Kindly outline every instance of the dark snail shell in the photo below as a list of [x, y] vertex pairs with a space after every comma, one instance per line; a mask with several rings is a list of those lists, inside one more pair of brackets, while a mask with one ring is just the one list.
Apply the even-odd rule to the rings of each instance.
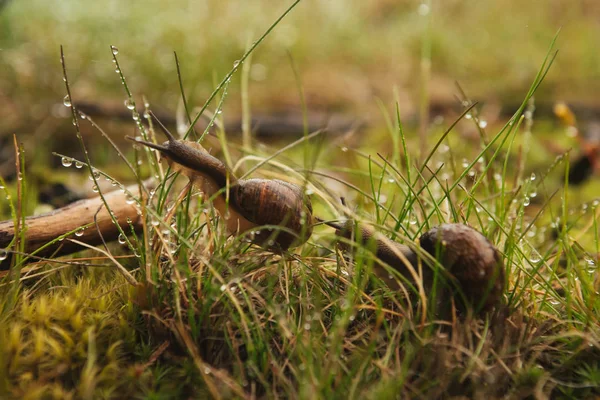
[[[253, 179], [239, 180], [230, 190], [230, 206], [234, 207], [239, 213], [249, 221], [259, 226], [271, 226], [254, 233], [254, 242], [261, 244], [267, 243], [271, 247], [268, 242], [272, 240], [278, 247], [285, 249], [302, 244], [311, 236], [313, 227], [312, 206], [309, 198], [300, 187], [281, 180]], [[278, 230], [273, 226], [279, 226], [284, 229]]]
[[[502, 259], [499, 252], [487, 238], [473, 228], [463, 224], [442, 224], [423, 234], [419, 240], [421, 248], [438, 260], [445, 269], [458, 283], [458, 288], [452, 288], [453, 292], [461, 291], [468, 305], [478, 311], [489, 311], [501, 302], [505, 283], [505, 275]], [[397, 282], [389, 274], [382, 264], [392, 267], [407, 279], [414, 280], [405, 261], [409, 262], [414, 267], [418, 266], [418, 257], [414, 250], [405, 245], [389, 240], [374, 239], [374, 231], [372, 227], [359, 226], [359, 233], [354, 235], [355, 223], [350, 220], [340, 224], [329, 224], [336, 228], [336, 236], [354, 240], [364, 246], [373, 243], [376, 257], [380, 262], [374, 264], [373, 272], [391, 288], [397, 288]], [[433, 270], [425, 266], [421, 269], [424, 287], [431, 287], [433, 279]], [[460, 296], [454, 296], [460, 305], [465, 305]], [[341, 244], [344, 249], [349, 250], [349, 245]], [[401, 253], [405, 260], [397, 256]]]
[[477, 309], [489, 310], [501, 301], [505, 284], [505, 273], [501, 255], [495, 247], [483, 234], [464, 224], [442, 224], [425, 233], [419, 240], [420, 246], [430, 254], [438, 258], [447, 271], [456, 278], [467, 301]]

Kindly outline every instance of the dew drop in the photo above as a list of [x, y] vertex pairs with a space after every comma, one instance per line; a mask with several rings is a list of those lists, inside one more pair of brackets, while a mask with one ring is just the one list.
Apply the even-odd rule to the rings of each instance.
[[135, 103], [132, 98], [128, 98], [124, 103], [127, 109], [132, 110], [136, 109], [135, 108]]
[[127, 195], [126, 198], [126, 203], [130, 205], [134, 203], [135, 203], [135, 199], [130, 195]]
[[99, 189], [97, 185], [95, 185], [92, 187], [92, 191], [95, 193], [98, 193], [99, 191]]
[[111, 44], [111, 50], [112, 54], [116, 56], [119, 52], [118, 48], [116, 46], [112, 46]]
[[530, 181], [535, 181], [536, 179], [536, 174], [534, 173], [532, 173], [530, 177]]
[[526, 207], [530, 205], [530, 197], [526, 196], [525, 198], [524, 196], [523, 205]]
[[126, 237], [122, 234], [121, 233], [118, 237], [118, 242], [121, 244], [125, 244], [126, 242]]
[[64, 167], [69, 167], [73, 164], [73, 160], [70, 158], [66, 157], [62, 157], [61, 162]]
[[233, 63], [233, 67], [236, 68], [240, 65], [240, 60], [235, 60]]
[[71, 99], [70, 99], [69, 95], [65, 95], [64, 99], [63, 100], [63, 104], [67, 107], [71, 107], [72, 105]]
[[409, 224], [412, 225], [416, 225], [418, 221], [417, 220], [416, 215], [412, 214], [409, 217]]
[[77, 169], [81, 169], [83, 167], [83, 163], [79, 162], [81, 161], [77, 161], [75, 162], [75, 166]]
[[78, 229], [75, 233], [75, 236], [79, 237], [83, 236], [84, 232], [84, 228], [82, 228]]
[[465, 119], [469, 120], [472, 119], [472, 114], [470, 113], [468, 113], [465, 115]]
[[483, 129], [487, 127], [488, 124], [487, 121], [483, 120], [480, 120], [479, 123], [479, 127]]
[[530, 260], [532, 263], [536, 263], [540, 261], [541, 259], [541, 257], [537, 251], [533, 251], [530, 255]]
[[347, 152], [348, 150], [348, 148], [346, 147], [342, 147], [341, 150], [343, 152]]
[[589, 257], [585, 257], [585, 260], [589, 266], [594, 266], [595, 264], [595, 260], [594, 262], [593, 258]]
[[4, 249], [0, 249], [0, 261], [7, 259], [8, 255], [8, 252]]

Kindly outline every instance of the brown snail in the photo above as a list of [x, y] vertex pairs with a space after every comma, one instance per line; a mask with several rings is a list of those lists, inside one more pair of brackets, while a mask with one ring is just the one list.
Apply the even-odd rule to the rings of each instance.
[[[500, 253], [486, 237], [476, 230], [464, 224], [443, 224], [433, 228], [421, 236], [418, 241], [421, 248], [438, 260], [448, 273], [455, 278], [467, 304], [479, 311], [489, 311], [501, 302], [505, 283], [504, 267]], [[373, 228], [365, 225], [358, 225], [358, 234], [353, 220], [348, 220], [343, 224], [324, 222], [336, 229], [336, 236], [360, 242], [363, 246], [370, 242], [374, 243], [374, 252], [379, 262], [374, 263], [373, 272], [390, 287], [397, 287], [397, 283], [382, 264], [388, 265], [410, 280], [414, 275], [414, 271], [418, 265], [419, 255], [410, 247], [391, 240], [378, 238]], [[431, 286], [434, 271], [424, 266], [422, 276], [425, 286]], [[414, 269], [410, 270], [407, 261]]]
[[213, 204], [219, 213], [226, 221], [228, 232], [236, 235], [250, 232], [250, 238], [253, 243], [283, 250], [303, 244], [310, 237], [313, 227], [312, 206], [310, 200], [301, 187], [284, 181], [273, 179], [238, 179], [224, 163], [210, 154], [195, 142], [178, 140], [154, 117], [169, 140], [161, 145], [131, 137], [125, 138], [159, 151], [171, 166], [188, 176], [191, 182], [200, 185], [203, 192], [210, 197], [214, 197]]

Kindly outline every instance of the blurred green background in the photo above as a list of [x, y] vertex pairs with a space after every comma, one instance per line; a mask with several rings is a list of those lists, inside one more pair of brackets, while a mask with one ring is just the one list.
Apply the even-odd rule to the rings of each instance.
[[[255, 52], [251, 72], [250, 99], [253, 110], [269, 110], [299, 107], [298, 92], [288, 55], [289, 51], [298, 65], [309, 108], [340, 110], [361, 114], [376, 110], [375, 97], [390, 105], [393, 99], [393, 89], [397, 88], [403, 112], [412, 113], [418, 100], [420, 59], [428, 20], [427, 13], [431, 13], [430, 39], [432, 52], [430, 89], [432, 101], [452, 101], [457, 80], [474, 99], [494, 99], [513, 104], [518, 102], [537, 71], [556, 32], [561, 28], [558, 44], [561, 53], [537, 97], [547, 100], [556, 98], [594, 103], [600, 84], [600, 53], [597, 48], [600, 31], [600, 3], [593, 1], [548, 0], [524, 2], [516, 0], [482, 1], [432, 1], [430, 6], [414, 1], [303, 0]], [[3, 73], [0, 78], [2, 130], [7, 131], [43, 118], [64, 95], [59, 62], [59, 44], [64, 46], [76, 98], [93, 101], [123, 101], [125, 96], [111, 60], [110, 45], [118, 46], [123, 70], [136, 96], [146, 95], [151, 103], [174, 109], [179, 96], [173, 51], [179, 54], [186, 89], [193, 104], [201, 104], [243, 51], [290, 5], [291, 1], [155, 1], [131, 1], [21, 0], [7, 2], [1, 12], [0, 59]], [[239, 109], [236, 85], [232, 85], [227, 108]]]

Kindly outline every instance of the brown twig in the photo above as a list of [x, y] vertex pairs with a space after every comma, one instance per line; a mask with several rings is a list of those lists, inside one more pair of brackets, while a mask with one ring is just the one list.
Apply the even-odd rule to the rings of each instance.
[[[92, 245], [103, 243], [99, 231], [106, 241], [113, 241], [119, 237], [119, 230], [112, 220], [101, 198], [96, 197], [79, 201], [45, 214], [26, 218], [25, 223], [26, 229], [24, 235], [25, 245], [24, 252], [31, 253], [53, 241], [58, 237], [86, 226], [81, 235], [74, 235], [77, 241]], [[120, 190], [113, 191], [104, 195], [106, 202], [122, 229], [129, 231], [129, 223], [136, 231], [142, 229], [142, 223], [135, 205], [127, 202], [127, 191], [137, 197], [139, 189], [135, 184], [127, 188], [125, 193]], [[58, 256], [72, 253], [82, 249], [81, 245], [69, 240], [54, 242], [35, 254], [39, 256], [45, 256], [49, 255]], [[12, 220], [0, 222], [0, 249], [5, 248], [11, 244], [17, 231]], [[0, 264], [0, 270], [7, 270], [10, 266], [10, 256]], [[98, 212], [96, 219], [97, 225], [94, 225], [94, 215]], [[31, 262], [36, 261], [35, 257], [30, 259]], [[149, 183], [146, 187], [151, 188]]]

